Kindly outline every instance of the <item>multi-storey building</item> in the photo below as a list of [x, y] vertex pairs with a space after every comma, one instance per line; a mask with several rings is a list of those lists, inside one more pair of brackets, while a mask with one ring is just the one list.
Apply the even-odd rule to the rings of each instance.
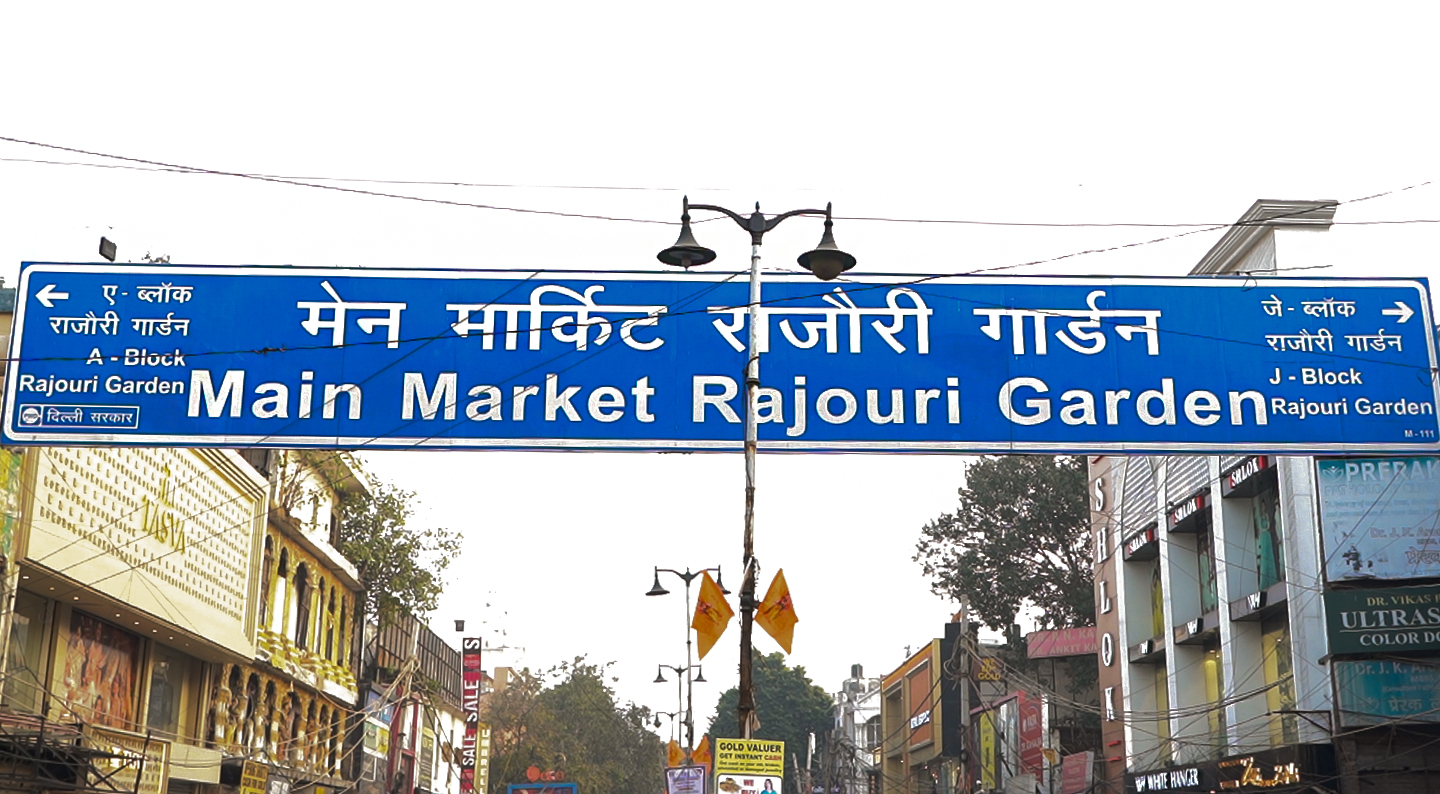
[[875, 770], [876, 758], [881, 744], [880, 679], [864, 677], [862, 664], [851, 665], [851, 674], [842, 684], [840, 691], [834, 694], [835, 727], [828, 741], [829, 779], [833, 782], [827, 791], [839, 787], [840, 794], [871, 794], [880, 788], [872, 783], [872, 778], [878, 774]]
[[[141, 792], [188, 792], [221, 782], [222, 751], [210, 745], [207, 690], [217, 667], [255, 658], [255, 569], [265, 528], [266, 480], [236, 452], [224, 450], [49, 448], [28, 449], [20, 466], [18, 516], [8, 564], [3, 693], [5, 737], [0, 756], [13, 773], [0, 788], [36, 791], [66, 786], [101, 787], [118, 785]], [[34, 762], [55, 755], [54, 765]]]
[[242, 761], [251, 761], [251, 773], [263, 773], [290, 788], [345, 783], [347, 726], [358, 702], [353, 653], [359, 582], [356, 568], [338, 552], [339, 502], [346, 493], [363, 493], [367, 486], [358, 464], [348, 453], [247, 450], [243, 457], [267, 479], [269, 510], [255, 568], [255, 653], [246, 661], [221, 664], [214, 670], [209, 696], [206, 739], [224, 754], [231, 769], [227, 782], [243, 773]]
[[208, 449], [35, 447], [24, 451], [0, 450], [0, 490], [5, 494], [0, 540], [6, 596], [0, 606], [0, 629], [5, 667], [0, 689], [0, 791], [122, 791], [158, 794], [266, 789], [276, 792], [348, 785], [342, 775], [345, 728], [357, 702], [351, 647], [358, 580], [334, 546], [334, 508], [342, 492], [362, 486], [358, 470], [347, 456]]
[[[1440, 717], [1440, 631], [1426, 641], [1424, 628], [1392, 624], [1427, 620], [1426, 605], [1440, 602], [1440, 556], [1433, 518], [1440, 509], [1440, 459], [1322, 459], [1294, 456], [1214, 456], [1090, 457], [1105, 783], [1111, 791], [1440, 791]], [[1335, 209], [1335, 202], [1258, 202], [1192, 270], [1192, 275], [1261, 274], [1329, 263], [1320, 253]], [[1381, 574], [1375, 564], [1402, 560]]]
[[960, 622], [947, 623], [944, 637], [929, 641], [894, 670], [883, 677], [880, 684], [881, 710], [878, 773], [880, 790], [889, 794], [953, 794], [957, 789], [958, 760], [963, 741], [960, 687], [962, 660], [965, 650], [960, 640]]
[[[392, 624], [382, 626], [373, 621], [365, 627], [361, 686], [366, 702], [363, 749], [358, 756], [357, 790], [362, 794], [459, 794], [461, 790], [461, 757], [466, 724], [461, 654], [415, 617], [407, 614]], [[489, 728], [477, 724], [473, 790], [482, 794], [488, 789]], [[476, 698], [485, 692], [483, 681]]]

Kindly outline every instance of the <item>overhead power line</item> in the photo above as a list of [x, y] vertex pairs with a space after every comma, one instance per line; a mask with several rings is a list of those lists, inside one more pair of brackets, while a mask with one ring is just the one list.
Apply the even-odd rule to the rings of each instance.
[[[488, 210], [599, 220], [668, 225], [676, 225], [676, 221], [493, 205], [367, 190], [326, 183], [352, 183], [497, 189], [533, 189], [644, 192], [685, 192], [684, 188], [658, 186], [621, 186], [468, 182], [453, 180], [387, 179], [339, 176], [282, 175], [234, 171], [176, 164], [4, 136], [0, 136], [0, 141], [32, 146], [79, 155], [120, 161], [125, 164], [15, 158], [0, 158], [4, 162], [233, 177], [379, 197]], [[960, 225], [1031, 228], [1189, 228], [1198, 230], [1262, 224], [1269, 221], [1235, 222], [1156, 222], [1122, 221], [1081, 222], [935, 218], [911, 218], [880, 216], [851, 216], [835, 215], [836, 219], [857, 222]], [[1362, 221], [1332, 221], [1332, 225], [1396, 225], [1440, 223], [1440, 219], [1418, 218]], [[1346, 202], [1360, 201], [1431, 185], [1430, 180], [1415, 185]], [[689, 188], [693, 192], [726, 190], [730, 188]]]

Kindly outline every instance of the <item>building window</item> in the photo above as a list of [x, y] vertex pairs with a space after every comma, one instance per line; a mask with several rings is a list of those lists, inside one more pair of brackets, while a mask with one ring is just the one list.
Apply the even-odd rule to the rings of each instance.
[[308, 649], [309, 634], [311, 586], [309, 580], [308, 566], [302, 563], [297, 568], [295, 579], [296, 607], [296, 625], [294, 639], [296, 646], [302, 649]]
[[1168, 689], [1169, 675], [1165, 665], [1155, 665], [1153, 671], [1156, 712], [1162, 716], [1156, 723], [1156, 731], [1159, 742], [1159, 751], [1158, 764], [1167, 765], [1174, 762], [1171, 724], [1168, 716], [1170, 709], [1170, 702]]
[[334, 661], [334, 648], [336, 597], [335, 587], [330, 587], [326, 619], [325, 659]]
[[1252, 511], [1256, 550], [1259, 589], [1264, 590], [1286, 579], [1283, 549], [1283, 534], [1280, 518], [1278, 493], [1276, 488], [1272, 487], [1261, 491], [1252, 500]]
[[1225, 681], [1221, 653], [1218, 645], [1206, 648], [1203, 667], [1204, 667], [1206, 698], [1209, 705], [1207, 712], [1210, 734], [1209, 746], [1213, 757], [1221, 757], [1227, 744], [1227, 731], [1224, 708], [1219, 707], [1224, 693]]
[[284, 594], [280, 604], [278, 627], [272, 617], [272, 622], [269, 629], [283, 635], [285, 631], [285, 621], [288, 617], [288, 587], [286, 583], [289, 577], [289, 562], [288, 549], [282, 548], [279, 559], [276, 582], [277, 594]]
[[1288, 620], [1284, 615], [1262, 622], [1262, 647], [1265, 681], [1269, 688], [1266, 693], [1268, 709], [1270, 713], [1270, 731], [1272, 744], [1278, 746], [1295, 744], [1299, 742], [1297, 716], [1294, 712], [1296, 701]]
[[185, 683], [186, 659], [181, 653], [152, 643], [148, 702], [146, 726], [168, 738], [174, 738], [178, 733]]
[[45, 633], [47, 603], [45, 599], [27, 592], [21, 591], [16, 594], [7, 650], [7, 662], [3, 705], [21, 713], [39, 713], [45, 670], [47, 665]]
[[268, 628], [270, 620], [270, 603], [272, 588], [272, 578], [274, 571], [274, 549], [273, 539], [267, 535], [265, 540], [262, 570], [260, 611], [260, 619], [262, 626]]
[[1165, 635], [1167, 630], [1164, 612], [1164, 597], [1161, 571], [1158, 559], [1150, 564], [1151, 570], [1150, 596], [1151, 616], [1151, 638]]
[[1199, 584], [1200, 608], [1202, 615], [1218, 610], [1217, 574], [1213, 527], [1207, 520], [1196, 535], [1197, 577]]

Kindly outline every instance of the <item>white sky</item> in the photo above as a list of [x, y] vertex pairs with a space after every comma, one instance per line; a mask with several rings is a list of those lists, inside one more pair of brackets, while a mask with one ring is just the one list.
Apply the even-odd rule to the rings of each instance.
[[[477, 203], [659, 220], [676, 219], [683, 189], [693, 200], [776, 212], [834, 201], [837, 215], [1059, 223], [1227, 223], [1258, 198], [1348, 200], [1423, 184], [1437, 177], [1434, 36], [1440, 13], [1432, 3], [1154, 4], [689, 3], [400, 4], [395, 5], [248, 3], [228, 13], [208, 4], [10, 4], [0, 16], [0, 135], [169, 163], [274, 175], [469, 182], [529, 186], [480, 188], [329, 183]], [[656, 664], [684, 664], [680, 594], [647, 600], [651, 567], [724, 566], [732, 589], [739, 581], [743, 470], [740, 456], [392, 452], [371, 457], [376, 474], [422, 493], [427, 520], [467, 532], [436, 627], [445, 637], [462, 617], [494, 644], [524, 647], [486, 661], [540, 667], [580, 654], [616, 663], [621, 697], [673, 711], [674, 687], [652, 684]], [[442, 267], [649, 269], [676, 232], [673, 226], [559, 218], [425, 204], [221, 177], [0, 161], [0, 274], [12, 281], [22, 260], [91, 261], [102, 233], [119, 243], [121, 260], [162, 252], [178, 263]], [[962, 458], [890, 455], [761, 458], [756, 549], [768, 571], [785, 568], [800, 617], [793, 660], [831, 691], [855, 662], [880, 675], [937, 632], [955, 606], [930, 594], [911, 557], [921, 523], [953, 506]], [[958, 273], [1167, 237], [1186, 229], [977, 226], [837, 221], [836, 238], [869, 272]], [[1435, 276], [1440, 223], [1336, 226], [1333, 275]], [[1217, 231], [1008, 271], [1037, 274], [1183, 274], [1218, 237]], [[1430, 185], [1339, 208], [1337, 221], [1440, 219], [1440, 186]], [[711, 684], [696, 686], [697, 723], [707, 723], [717, 694], [736, 682], [734, 624], [704, 667]], [[819, 223], [794, 219], [766, 239], [767, 265], [787, 268], [818, 239]], [[696, 227], [725, 270], [746, 267], [746, 237], [731, 224]], [[0, 158], [113, 162], [0, 141]], [[562, 189], [554, 186], [632, 187], [638, 190]]]

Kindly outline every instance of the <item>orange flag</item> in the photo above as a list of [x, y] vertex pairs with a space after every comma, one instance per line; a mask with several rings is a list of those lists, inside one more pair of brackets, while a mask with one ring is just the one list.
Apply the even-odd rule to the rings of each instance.
[[720, 589], [707, 572], [703, 572], [703, 578], [699, 593], [691, 626], [696, 632], [698, 643], [698, 655], [701, 660], [724, 632], [734, 614]]
[[672, 739], [668, 741], [667, 754], [667, 766], [672, 767], [678, 767], [684, 765], [684, 750], [676, 740]]
[[794, 626], [798, 621], [788, 587], [783, 574], [783, 569], [778, 569], [756, 614], [755, 620], [789, 655], [792, 646]]
[[692, 764], [704, 766], [708, 768], [712, 762], [708, 735], [703, 735], [699, 743], [694, 749], [692, 755]]

